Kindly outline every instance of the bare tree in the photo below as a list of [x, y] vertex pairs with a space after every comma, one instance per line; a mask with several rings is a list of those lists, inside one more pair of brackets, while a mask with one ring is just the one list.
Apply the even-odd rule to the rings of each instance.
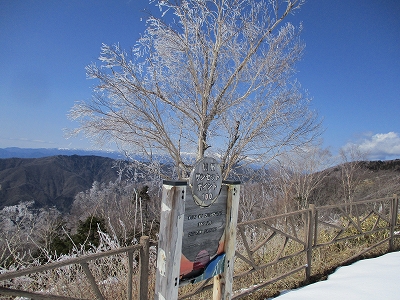
[[91, 101], [76, 103], [68, 115], [82, 124], [73, 133], [84, 132], [88, 137], [101, 141], [114, 141], [123, 149], [153, 157], [155, 153], [167, 155], [179, 170], [177, 177], [186, 177], [191, 160], [187, 158], [187, 153], [194, 154], [198, 160], [206, 153], [220, 159], [225, 179], [238, 164], [261, 162], [265, 163], [280, 152], [301, 146], [313, 139], [318, 132], [319, 123], [315, 114], [309, 108], [309, 99], [303, 96], [300, 86], [293, 77], [295, 64], [301, 57], [304, 47], [299, 38], [300, 26], [298, 30], [290, 23], [283, 24], [283, 20], [300, 8], [305, 0], [272, 0], [268, 1], [236, 0], [185, 0], [173, 2], [165, 0], [157, 2], [163, 16], [149, 18], [145, 32], [131, 51], [126, 52], [117, 45], [102, 45], [100, 59], [101, 65], [91, 64], [86, 69], [88, 77], [99, 81]]
[[[341, 183], [343, 194], [343, 198], [345, 203], [353, 204], [353, 197], [356, 189], [363, 178], [363, 160], [366, 160], [367, 154], [361, 151], [359, 146], [352, 144], [350, 146], [340, 149], [339, 155], [340, 155], [341, 164], [340, 168], [341, 172]], [[352, 211], [352, 206], [350, 206], [350, 214]]]
[[306, 209], [311, 202], [315, 203], [315, 199], [311, 199], [313, 191], [317, 189], [322, 183], [329, 173], [325, 170], [332, 165], [331, 154], [327, 149], [322, 149], [318, 144], [311, 147], [307, 147], [286, 153], [270, 165], [269, 172], [270, 179], [273, 186], [272, 191], [277, 200], [277, 209], [281, 212], [286, 213], [293, 210]]
[[17, 265], [22, 265], [41, 255], [46, 255], [50, 250], [50, 245], [58, 233], [58, 229], [62, 223], [61, 213], [56, 208], [43, 209], [32, 209], [34, 202], [23, 202], [17, 205], [4, 207], [0, 212], [0, 267], [7, 267], [12, 264]]
[[292, 152], [286, 156], [286, 169], [291, 175], [295, 197], [297, 203], [298, 209], [303, 209], [308, 207], [310, 200], [311, 193], [318, 187], [329, 173], [324, 170], [332, 165], [331, 155], [329, 151], [316, 146], [296, 150], [298, 151]]
[[294, 210], [298, 207], [293, 207], [293, 198], [294, 198], [292, 174], [280, 163], [277, 161], [270, 164], [269, 173], [270, 179], [272, 187], [269, 192], [273, 195], [271, 197], [275, 199], [275, 203], [277, 214], [282, 213], [286, 213]]

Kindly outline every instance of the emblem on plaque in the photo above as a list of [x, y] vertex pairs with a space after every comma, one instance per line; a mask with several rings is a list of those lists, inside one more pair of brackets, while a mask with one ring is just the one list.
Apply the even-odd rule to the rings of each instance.
[[196, 204], [202, 207], [208, 207], [214, 203], [218, 197], [220, 193], [222, 184], [222, 178], [220, 165], [218, 163], [214, 158], [205, 157], [197, 161], [192, 172], [189, 180], [189, 184], [191, 187], [194, 200]]

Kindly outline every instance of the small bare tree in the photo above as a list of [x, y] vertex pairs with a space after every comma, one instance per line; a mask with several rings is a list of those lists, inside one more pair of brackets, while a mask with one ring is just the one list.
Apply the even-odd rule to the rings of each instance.
[[[361, 151], [359, 146], [353, 144], [340, 150], [340, 157], [341, 163], [340, 167], [341, 173], [341, 185], [343, 193], [342, 196], [345, 203], [352, 204], [355, 191], [358, 185], [363, 178], [362, 174], [363, 172], [362, 168], [363, 164], [363, 160], [366, 160], [367, 154]], [[352, 208], [350, 205], [350, 213], [352, 212]]]
[[117, 45], [102, 45], [100, 59], [101, 65], [91, 64], [86, 69], [88, 78], [99, 80], [94, 96], [90, 101], [76, 103], [68, 115], [82, 125], [71, 133], [83, 132], [89, 137], [101, 141], [114, 141], [122, 148], [151, 157], [155, 154], [163, 154], [171, 158], [178, 169], [177, 177], [186, 177], [191, 160], [187, 159], [187, 154], [194, 154], [197, 159], [202, 158], [206, 152], [220, 159], [225, 179], [238, 164], [261, 162], [265, 163], [280, 152], [301, 146], [313, 139], [318, 132], [319, 123], [314, 113], [309, 110], [309, 100], [303, 96], [299, 85], [293, 77], [295, 64], [301, 57], [304, 47], [299, 38], [299, 30], [289, 23], [283, 24], [283, 20], [300, 8], [305, 0], [240, 0], [184, 0], [174, 2], [165, 0], [156, 1], [162, 13], [161, 17], [151, 16], [147, 23], [147, 29], [131, 51], [126, 52]]
[[58, 233], [58, 228], [62, 225], [61, 213], [54, 208], [43, 209], [32, 209], [34, 202], [23, 202], [17, 205], [4, 207], [0, 212], [0, 268], [12, 265], [18, 266], [26, 264], [41, 255], [46, 255], [50, 249], [50, 245]]
[[269, 169], [269, 173], [271, 184], [273, 187], [269, 192], [273, 195], [271, 197], [275, 199], [275, 203], [277, 214], [282, 213], [286, 213], [294, 210], [298, 207], [293, 207], [293, 200], [294, 196], [292, 174], [278, 161], [271, 164]]
[[292, 210], [297, 210], [307, 208], [311, 200], [310, 198], [314, 190], [318, 188], [329, 173], [325, 169], [332, 165], [331, 154], [327, 149], [322, 149], [319, 145], [312, 146], [301, 149], [297, 149], [281, 156], [275, 163], [271, 164], [269, 171], [270, 177], [273, 184], [279, 205], [283, 206], [283, 212], [288, 212]]
[[290, 173], [292, 178], [294, 191], [298, 209], [303, 209], [308, 207], [311, 194], [321, 183], [328, 174], [329, 173], [324, 170], [332, 165], [331, 154], [327, 149], [323, 149], [319, 147], [310, 147], [304, 149], [298, 150], [288, 155], [286, 161], [287, 165], [286, 168]]

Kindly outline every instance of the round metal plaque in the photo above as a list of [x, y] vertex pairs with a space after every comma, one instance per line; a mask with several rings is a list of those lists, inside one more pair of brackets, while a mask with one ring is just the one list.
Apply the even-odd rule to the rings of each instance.
[[192, 189], [193, 198], [197, 205], [203, 207], [207, 207], [211, 205], [215, 202], [219, 195], [221, 190], [222, 182], [221, 167], [214, 158], [205, 157], [196, 162], [196, 163], [190, 177], [189, 183]]

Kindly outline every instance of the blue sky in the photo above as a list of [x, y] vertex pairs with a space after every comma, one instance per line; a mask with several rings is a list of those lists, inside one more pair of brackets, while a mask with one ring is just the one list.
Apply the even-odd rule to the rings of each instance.
[[[147, 14], [144, 10], [157, 11], [156, 7], [147, 0], [84, 0], [55, 1], [51, 0], [0, 0], [0, 147], [59, 148], [91, 149], [92, 145], [84, 138], [65, 139], [63, 129], [76, 127], [66, 116], [75, 101], [89, 99], [94, 82], [85, 78], [85, 66], [97, 60], [102, 43], [112, 44], [117, 43], [127, 49], [133, 45], [143, 31]], [[304, 28], [301, 36], [306, 45], [303, 59], [297, 66], [297, 78], [313, 100], [312, 106], [324, 120], [323, 125], [325, 130], [322, 136], [324, 145], [336, 153], [339, 148], [352, 143], [360, 145], [362, 150], [370, 153], [370, 159], [383, 159], [400, 158], [400, 0], [308, 0], [302, 9], [288, 19], [296, 25], [302, 22]]]

